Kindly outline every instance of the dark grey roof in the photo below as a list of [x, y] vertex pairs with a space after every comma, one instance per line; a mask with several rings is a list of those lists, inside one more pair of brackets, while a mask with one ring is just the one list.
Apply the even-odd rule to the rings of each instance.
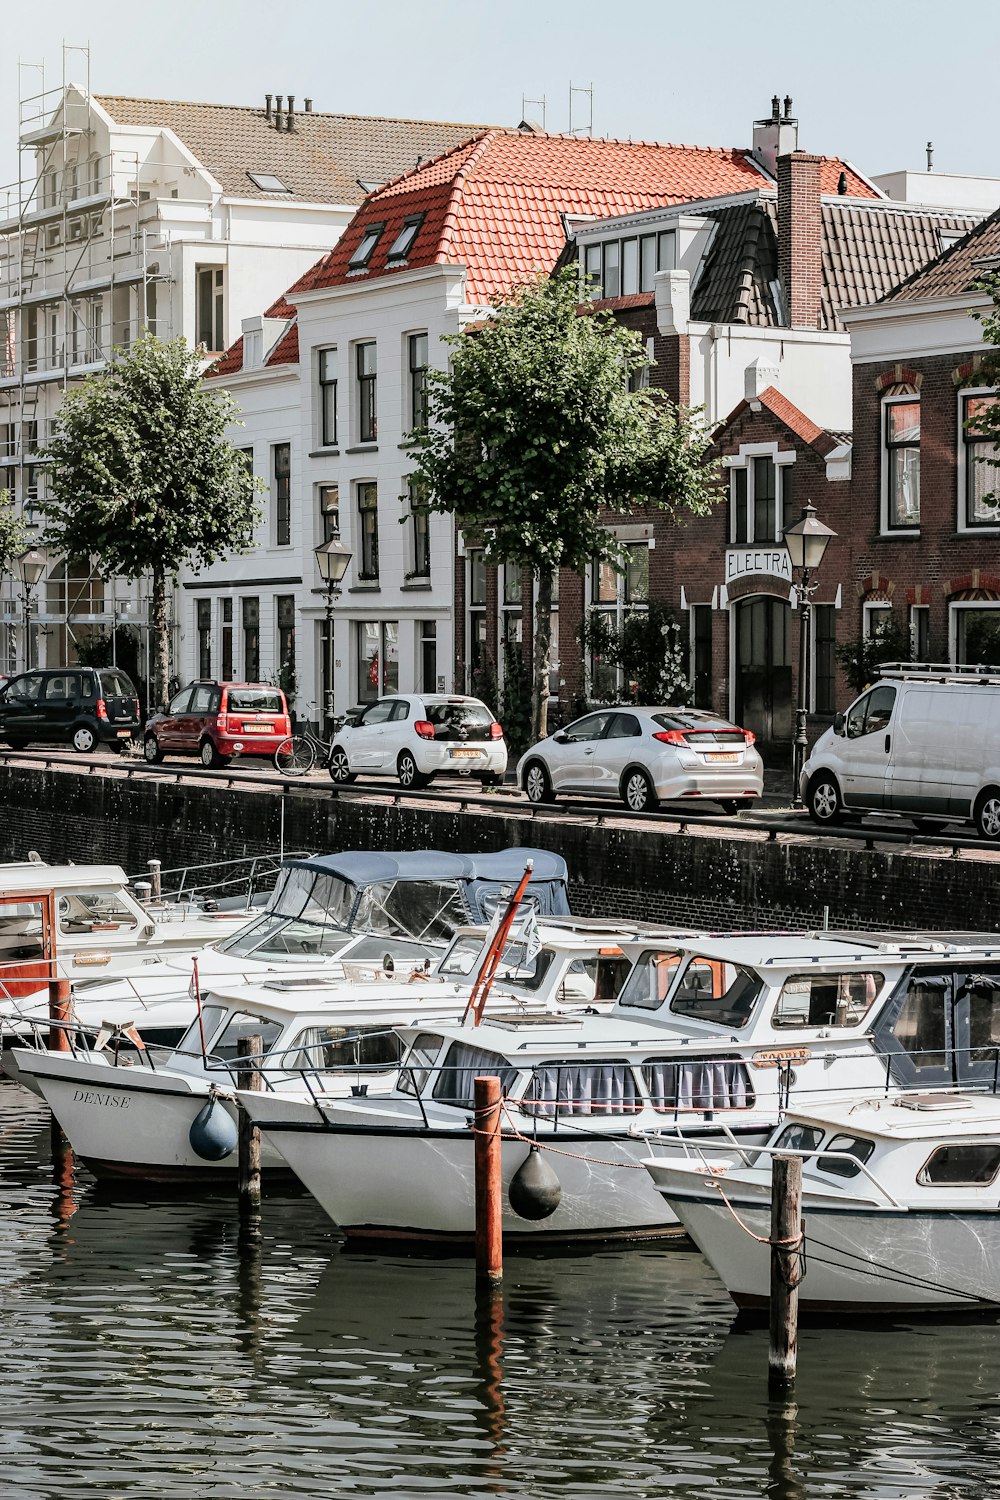
[[[933, 210], [913, 210], [882, 200], [867, 202], [856, 199], [822, 203], [822, 244], [823, 278], [820, 327], [826, 331], [843, 331], [836, 308], [866, 306], [879, 300], [905, 280], [938, 261], [942, 248], [941, 234], [965, 234], [977, 224], [975, 215]], [[691, 316], [698, 321], [713, 321], [770, 327], [782, 326], [770, 287], [778, 276], [776, 197], [760, 195], [756, 202], [743, 202], [705, 214], [717, 220], [718, 227], [692, 298]], [[996, 242], [1000, 253], [1000, 231]]]
[[982, 264], [1000, 257], [1000, 209], [971, 229], [964, 238], [953, 245], [931, 264], [919, 270], [883, 299], [888, 302], [913, 301], [939, 297], [960, 296], [968, 292], [987, 267]]

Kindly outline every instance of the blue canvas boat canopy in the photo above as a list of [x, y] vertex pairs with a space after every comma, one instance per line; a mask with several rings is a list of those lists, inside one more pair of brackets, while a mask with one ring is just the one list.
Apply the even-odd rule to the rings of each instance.
[[467, 855], [435, 850], [389, 852], [367, 851], [346, 851], [286, 862], [286, 868], [311, 871], [335, 878], [358, 889], [398, 883], [456, 881], [469, 907], [469, 916], [476, 922], [488, 921], [498, 901], [514, 890], [522, 875], [528, 858], [534, 862], [528, 891], [541, 915], [567, 915], [570, 911], [567, 892], [568, 872], [564, 858], [550, 851], [531, 848], [509, 848], [500, 851]]

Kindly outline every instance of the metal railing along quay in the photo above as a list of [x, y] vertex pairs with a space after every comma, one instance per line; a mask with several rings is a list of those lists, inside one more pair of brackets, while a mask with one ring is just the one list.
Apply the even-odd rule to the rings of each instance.
[[202, 781], [224, 785], [228, 789], [244, 786], [320, 794], [342, 801], [386, 801], [394, 805], [420, 803], [460, 812], [475, 810], [524, 817], [530, 820], [589, 821], [601, 827], [608, 822], [657, 826], [682, 834], [691, 828], [763, 833], [770, 843], [782, 836], [864, 845], [868, 851], [885, 844], [919, 848], [949, 848], [954, 859], [964, 851], [994, 852], [992, 846], [971, 833], [920, 833], [905, 826], [907, 820], [900, 815], [899, 825], [871, 824], [816, 827], [804, 811], [718, 815], [688, 809], [637, 813], [609, 800], [575, 798], [571, 801], [533, 804], [514, 786], [501, 786], [489, 792], [445, 791], [427, 788], [415, 793], [391, 784], [334, 786], [324, 774], [287, 776], [236, 763], [213, 770], [190, 764], [150, 765], [139, 758], [91, 755], [51, 750], [17, 751], [0, 758], [0, 764], [18, 762], [46, 768], [67, 768], [131, 779], [138, 777], [170, 782]]

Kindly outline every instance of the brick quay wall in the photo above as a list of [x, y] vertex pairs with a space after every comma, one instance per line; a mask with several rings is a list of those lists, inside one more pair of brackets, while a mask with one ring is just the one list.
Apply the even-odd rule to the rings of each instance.
[[675, 831], [530, 815], [497, 799], [497, 810], [461, 812], [380, 797], [336, 796], [320, 782], [282, 795], [275, 789], [226, 788], [202, 781], [37, 767], [0, 760], [0, 860], [24, 859], [31, 848], [48, 861], [120, 863], [134, 877], [154, 855], [168, 868], [277, 851], [284, 822], [284, 848], [320, 851], [434, 848], [474, 852], [532, 844], [559, 852], [567, 860], [572, 884], [571, 905], [577, 914], [628, 917], [718, 928], [777, 928], [821, 925], [826, 907], [832, 927], [995, 931], [1000, 929], [1000, 857], [991, 850], [973, 850], [953, 859], [944, 851], [882, 845], [869, 852], [860, 845], [793, 836], [772, 841], [747, 829]]

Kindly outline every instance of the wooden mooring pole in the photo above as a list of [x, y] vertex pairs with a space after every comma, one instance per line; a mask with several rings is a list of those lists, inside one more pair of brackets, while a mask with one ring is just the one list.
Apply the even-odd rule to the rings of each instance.
[[68, 979], [52, 978], [49, 982], [49, 1015], [51, 1023], [48, 1038], [48, 1051], [71, 1051], [70, 1037], [66, 1028], [71, 1018], [71, 983]]
[[[238, 1193], [241, 1218], [259, 1214], [261, 1201], [260, 1147], [260, 1130], [253, 1124], [245, 1108], [241, 1105], [238, 1111]], [[239, 1038], [237, 1046], [237, 1081], [239, 1089], [252, 1092], [262, 1089], [262, 1080], [257, 1065], [263, 1057], [263, 1037], [259, 1033]]]
[[503, 1276], [502, 1233], [501, 1141], [500, 1079], [496, 1077], [477, 1077], [474, 1081], [475, 1127], [474, 1146], [475, 1178], [475, 1246], [477, 1279], [498, 1286]]
[[797, 1354], [798, 1288], [801, 1277], [801, 1205], [802, 1161], [800, 1157], [778, 1155], [773, 1158], [772, 1171], [770, 1293], [768, 1390], [773, 1394], [787, 1390], [795, 1381]]

